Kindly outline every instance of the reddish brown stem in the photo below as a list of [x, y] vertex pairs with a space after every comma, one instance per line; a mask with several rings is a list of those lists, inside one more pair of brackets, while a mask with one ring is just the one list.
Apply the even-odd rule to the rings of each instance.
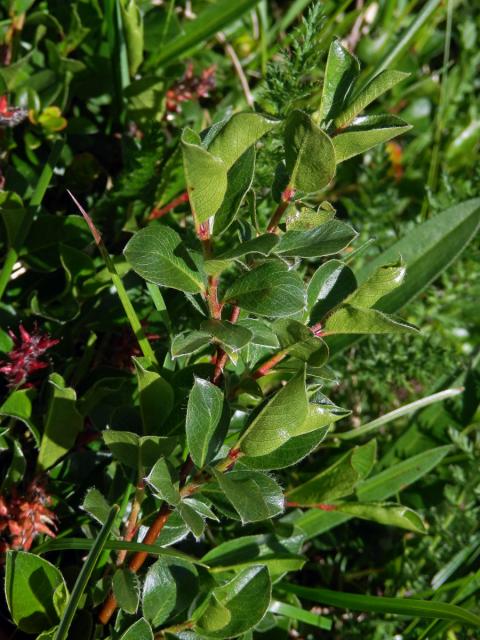
[[179, 196], [163, 207], [159, 208], [154, 208], [148, 216], [148, 220], [158, 219], [162, 217], [174, 209], [178, 206], [189, 201], [188, 192], [185, 191]]
[[[228, 356], [223, 349], [219, 347], [216, 354], [215, 359], [215, 369], [212, 378], [212, 384], [218, 385], [223, 375], [223, 372], [228, 360]], [[230, 320], [231, 323], [236, 323], [240, 314], [240, 309], [238, 306], [234, 306], [231, 313]]]
[[284, 359], [287, 354], [282, 351], [274, 355], [261, 366], [253, 373], [253, 378], [257, 379], [267, 374], [277, 364]]
[[[151, 526], [142, 542], [145, 544], [154, 544], [161, 532], [172, 512], [169, 505], [164, 504], [160, 510], [155, 520]], [[108, 623], [110, 619], [117, 607], [117, 600], [111, 591], [100, 612], [99, 617], [100, 623], [104, 625]], [[129, 565], [130, 570], [134, 573], [138, 572], [148, 556], [148, 552], [137, 552], [132, 558]]]
[[282, 194], [281, 200], [277, 208], [273, 214], [267, 226], [267, 233], [275, 233], [278, 226], [285, 211], [295, 194], [295, 190], [289, 187], [288, 186]]

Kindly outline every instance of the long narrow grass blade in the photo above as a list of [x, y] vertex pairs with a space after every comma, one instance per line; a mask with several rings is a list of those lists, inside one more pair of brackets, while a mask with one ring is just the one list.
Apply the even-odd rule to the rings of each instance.
[[203, 42], [217, 33], [255, 6], [260, 0], [220, 0], [206, 9], [194, 20], [186, 25], [183, 33], [162, 47], [157, 55], [152, 57], [148, 66], [151, 67], [168, 63], [183, 57], [195, 47], [200, 46]]
[[[206, 567], [207, 565], [183, 552], [155, 545], [147, 544], [136, 542], [110, 539], [105, 542], [104, 549], [107, 550], [119, 551], [124, 550], [134, 552], [146, 552], [150, 555], [155, 556], [166, 556], [179, 558], [191, 563]], [[35, 548], [35, 553], [41, 555], [45, 553], [51, 552], [71, 550], [90, 550], [94, 544], [94, 540], [82, 538], [66, 538], [51, 540]]]
[[405, 598], [378, 597], [374, 596], [354, 594], [323, 589], [303, 587], [282, 582], [279, 586], [281, 590], [320, 604], [359, 611], [366, 611], [436, 619], [451, 620], [480, 628], [480, 616], [458, 606], [446, 603]]
[[54, 640], [66, 640], [72, 622], [85, 589], [108, 539], [119, 509], [118, 505], [113, 505], [105, 522], [97, 537], [93, 543], [87, 558], [82, 568], [74, 586], [69, 600], [61, 618]]
[[344, 440], [348, 440], [364, 436], [399, 418], [413, 413], [422, 408], [458, 395], [463, 392], [463, 388], [454, 388], [441, 391], [398, 408], [356, 429], [341, 433], [330, 434], [334, 437]]

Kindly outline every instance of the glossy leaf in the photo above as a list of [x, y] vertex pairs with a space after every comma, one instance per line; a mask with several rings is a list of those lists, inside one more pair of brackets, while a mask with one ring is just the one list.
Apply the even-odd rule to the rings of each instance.
[[265, 256], [269, 255], [277, 244], [279, 239], [275, 234], [267, 233], [244, 242], [234, 248], [230, 249], [218, 256], [218, 260], [230, 260], [240, 258], [250, 254], [259, 254]]
[[111, 506], [101, 492], [93, 487], [88, 490], [82, 503], [81, 508], [85, 511], [101, 525], [105, 524], [110, 514]]
[[357, 234], [351, 226], [336, 220], [331, 220], [313, 229], [304, 231], [290, 230], [281, 236], [279, 244], [275, 247], [274, 252], [280, 256], [319, 257], [337, 253], [348, 246]]
[[[374, 260], [369, 263], [357, 274], [360, 283], [364, 282], [375, 270], [384, 265], [393, 263], [401, 257], [406, 269], [406, 275], [403, 283], [376, 303], [376, 308], [387, 313], [395, 313], [420, 293], [451, 264], [475, 236], [480, 226], [480, 199], [476, 198], [449, 208], [423, 223], [418, 225]], [[355, 337], [341, 336], [327, 340], [331, 353], [336, 353], [344, 349], [355, 341]]]
[[175, 358], [185, 355], [189, 355], [209, 344], [212, 335], [206, 331], [200, 331], [191, 331], [179, 334], [172, 339], [171, 349], [172, 357]]
[[358, 94], [334, 121], [335, 128], [342, 128], [346, 126], [371, 103], [383, 94], [410, 75], [409, 73], [388, 69], [375, 76]]
[[214, 457], [222, 444], [226, 433], [227, 423], [222, 424], [222, 415], [224, 408], [224, 399], [222, 391], [217, 386], [206, 380], [195, 378], [194, 385], [190, 393], [187, 406], [186, 425], [187, 445], [191, 456], [196, 466], [201, 468]]
[[38, 633], [51, 627], [58, 622], [59, 616], [55, 608], [52, 595], [57, 588], [67, 589], [62, 574], [56, 567], [39, 556], [21, 551], [7, 551], [6, 558], [5, 593], [8, 607], [13, 620], [20, 630], [29, 633]]
[[169, 437], [155, 436], [139, 436], [135, 433], [126, 431], [120, 431], [108, 429], [101, 434], [105, 443], [112, 453], [115, 458], [128, 467], [136, 469], [140, 467], [150, 467], [157, 461], [160, 456], [170, 454], [175, 444], [175, 440]]
[[222, 159], [228, 170], [238, 161], [241, 156], [261, 138], [275, 127], [279, 125], [279, 121], [268, 118], [258, 113], [252, 112], [241, 112], [233, 115], [219, 130], [213, 139], [208, 145], [208, 152]]
[[229, 582], [213, 590], [208, 605], [196, 623], [195, 629], [205, 637], [222, 639], [236, 637], [254, 627], [264, 616], [270, 603], [271, 583], [267, 569], [261, 566], [253, 566], [245, 569], [239, 573]]
[[178, 505], [180, 500], [180, 494], [177, 487], [174, 484], [169, 467], [165, 459], [161, 457], [155, 464], [146, 479], [147, 484], [151, 487], [155, 494], [170, 504], [174, 505]]
[[285, 126], [285, 153], [286, 167], [289, 177], [289, 188], [305, 193], [314, 193], [326, 187], [334, 177], [336, 168], [335, 151], [332, 141], [326, 133], [316, 125], [307, 113], [297, 110], [293, 110], [288, 117]]
[[324, 335], [345, 334], [375, 334], [398, 333], [414, 333], [419, 332], [417, 328], [400, 319], [387, 315], [376, 309], [357, 308], [348, 304], [343, 304], [328, 317], [324, 325]]
[[358, 287], [353, 293], [349, 295], [345, 302], [354, 306], [368, 308], [375, 305], [377, 301], [401, 285], [404, 280], [407, 271], [402, 263], [393, 265], [386, 265], [379, 268]]
[[52, 394], [49, 408], [41, 441], [38, 459], [38, 467], [43, 470], [50, 467], [72, 448], [78, 435], [83, 428], [83, 418], [76, 407], [76, 393], [73, 388], [65, 386], [65, 382], [59, 374], [53, 373], [49, 379], [52, 389]]
[[359, 278], [361, 283], [380, 267], [396, 261], [400, 255], [406, 270], [406, 275], [401, 285], [390, 292], [375, 306], [388, 313], [395, 313], [417, 295], [446, 269], [476, 234], [480, 226], [480, 198], [469, 200], [449, 208], [416, 227], [360, 271]]
[[160, 427], [165, 423], [172, 410], [174, 402], [174, 393], [171, 385], [156, 372], [148, 369], [149, 363], [143, 359], [133, 358], [137, 377], [139, 395], [140, 407], [144, 432], [146, 434], [157, 434], [161, 431]]
[[379, 144], [387, 141], [411, 129], [411, 126], [406, 123], [398, 117], [389, 115], [380, 115], [376, 116], [362, 116], [358, 117], [345, 129], [340, 133], [332, 138], [335, 154], [337, 164], [362, 153]]
[[341, 45], [340, 40], [334, 40], [330, 46], [324, 78], [323, 88], [320, 108], [318, 114], [319, 121], [328, 121], [335, 117], [340, 111], [360, 70], [360, 66], [357, 58]]
[[[251, 147], [245, 151], [231, 167], [227, 170], [227, 183], [224, 196], [218, 208], [215, 212], [213, 231], [213, 235], [221, 235], [234, 221], [244, 200], [252, 185], [255, 167], [255, 148]], [[206, 193], [207, 203], [210, 195]]]
[[303, 433], [302, 426], [308, 415], [308, 400], [305, 385], [305, 373], [302, 369], [284, 387], [280, 389], [255, 417], [237, 444], [243, 453], [252, 457], [263, 456], [276, 450], [292, 437]]
[[283, 512], [284, 508], [284, 497], [281, 489], [274, 479], [263, 473], [251, 470], [236, 470], [226, 473], [219, 473], [214, 469], [215, 477], [220, 487], [239, 515], [243, 523], [256, 522], [269, 519]]
[[325, 426], [292, 438], [288, 440], [276, 450], [266, 455], [253, 457], [249, 456], [243, 456], [238, 464], [252, 469], [269, 470], [282, 469], [296, 464], [317, 448], [324, 439], [329, 431], [329, 427]]
[[185, 249], [181, 237], [172, 229], [164, 225], [151, 225], [135, 233], [126, 246], [124, 252], [126, 258], [136, 272], [146, 280], [155, 284], [180, 290], [189, 293], [198, 293], [204, 290], [203, 280], [192, 259]]
[[286, 210], [285, 223], [287, 230], [292, 230], [303, 231], [313, 229], [334, 219], [335, 215], [335, 210], [329, 203], [325, 202], [315, 209], [305, 206], [296, 207], [296, 203], [291, 204]]
[[35, 440], [37, 447], [40, 443], [40, 435], [39, 430], [33, 419], [33, 411], [32, 402], [36, 394], [35, 389], [32, 388], [28, 389], [20, 389], [11, 393], [0, 407], [0, 416], [3, 416], [20, 420], [30, 431]]
[[329, 260], [319, 267], [315, 272], [310, 280], [307, 290], [307, 300], [310, 311], [310, 317], [312, 322], [317, 322], [323, 318], [326, 313], [338, 305], [350, 294], [357, 288], [357, 282], [353, 271], [346, 265], [338, 260]]
[[291, 271], [281, 262], [273, 261], [264, 263], [242, 275], [229, 287], [224, 296], [224, 300], [234, 302], [244, 309], [262, 316], [281, 317], [292, 315], [302, 310], [305, 304], [305, 292], [303, 282], [298, 273]]
[[292, 356], [315, 366], [320, 366], [326, 362], [328, 358], [328, 349], [324, 341], [313, 334], [309, 327], [296, 320], [290, 319], [278, 319], [273, 323], [272, 327], [278, 339], [281, 349]]
[[171, 616], [182, 612], [188, 607], [195, 596], [198, 588], [197, 583], [197, 572], [194, 566], [183, 560], [165, 557], [159, 559], [150, 566], [145, 579], [142, 596], [142, 605], [144, 617], [156, 628], [161, 625]]
[[373, 521], [385, 525], [394, 526], [418, 533], [426, 533], [425, 526], [420, 516], [416, 512], [409, 508], [395, 503], [373, 503], [348, 502], [336, 505], [337, 510], [355, 517]]
[[137, 576], [127, 568], [119, 568], [114, 574], [112, 580], [112, 589], [119, 606], [124, 611], [131, 614], [135, 614], [138, 608], [140, 595], [139, 588], [139, 581]]
[[209, 333], [213, 340], [233, 351], [238, 351], [251, 341], [252, 335], [251, 331], [243, 326], [237, 325], [225, 320], [210, 319], [201, 323], [201, 330]]
[[203, 515], [194, 508], [186, 501], [181, 501], [177, 506], [177, 511], [185, 524], [197, 539], [202, 535], [205, 529], [205, 521]]
[[227, 190], [227, 175], [228, 167], [224, 161], [211, 153], [201, 145], [200, 138], [190, 129], [186, 129], [183, 133], [181, 142], [182, 146], [185, 177], [192, 211], [197, 225], [204, 222], [216, 214], [222, 203]]
[[120, 638], [120, 640], [154, 640], [153, 632], [151, 627], [149, 623], [143, 617], [138, 620], [126, 630]]
[[288, 500], [303, 505], [329, 502], [353, 493], [357, 484], [369, 474], [375, 461], [376, 453], [376, 442], [373, 440], [362, 446], [354, 448], [344, 455], [335, 463], [303, 484], [287, 492]]

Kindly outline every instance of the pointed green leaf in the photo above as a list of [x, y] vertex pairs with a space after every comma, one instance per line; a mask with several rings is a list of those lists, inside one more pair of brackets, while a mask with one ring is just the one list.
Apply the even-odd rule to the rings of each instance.
[[222, 159], [213, 155], [201, 145], [199, 136], [190, 129], [185, 129], [181, 139], [185, 176], [189, 198], [195, 220], [197, 225], [204, 222], [216, 214], [224, 198], [227, 188], [227, 175], [228, 167]]
[[138, 577], [131, 571], [127, 568], [115, 570], [112, 580], [112, 587], [113, 593], [117, 601], [119, 607], [126, 612], [132, 614], [136, 614], [138, 607], [140, 594]]
[[143, 19], [142, 14], [135, 0], [123, 0], [119, 5], [121, 14], [126, 46], [128, 57], [128, 63], [130, 76], [134, 76], [141, 64], [143, 59], [144, 38]]
[[53, 388], [48, 412], [42, 437], [38, 459], [38, 469], [46, 469], [51, 466], [72, 448], [78, 435], [83, 428], [83, 417], [76, 408], [76, 393], [73, 388], [66, 387], [63, 379], [59, 374], [53, 373], [48, 379]]
[[402, 320], [387, 315], [377, 310], [373, 309], [358, 308], [347, 304], [344, 304], [332, 313], [327, 319], [324, 326], [324, 335], [345, 334], [375, 334], [398, 333], [417, 333], [418, 329]]
[[250, 254], [255, 253], [265, 256], [269, 255], [277, 244], [279, 239], [275, 234], [266, 233], [245, 242], [221, 254], [218, 258], [220, 260], [230, 260], [243, 257]]
[[279, 121], [268, 118], [260, 114], [252, 112], [242, 112], [234, 114], [220, 129], [214, 138], [212, 142], [208, 144], [208, 152], [222, 159], [228, 170], [236, 163], [241, 156], [261, 138], [275, 127], [279, 125]]
[[409, 76], [409, 73], [393, 70], [385, 70], [370, 81], [339, 116], [335, 118], [334, 122], [335, 128], [342, 128], [346, 126], [371, 103], [394, 86]]
[[177, 511], [188, 528], [197, 539], [202, 535], [205, 529], [205, 522], [203, 516], [187, 502], [182, 500], [177, 506]]
[[296, 320], [290, 319], [278, 319], [273, 323], [272, 328], [278, 339], [281, 349], [290, 355], [314, 366], [320, 366], [326, 362], [328, 358], [328, 349], [324, 341], [313, 334], [309, 327]]
[[305, 384], [305, 371], [303, 370], [297, 373], [263, 408], [256, 416], [240, 439], [237, 445], [244, 454], [254, 457], [266, 455], [276, 450], [291, 438], [302, 433], [301, 428], [308, 415], [308, 401]]
[[111, 510], [111, 506], [101, 492], [93, 487], [88, 490], [82, 503], [81, 508], [85, 511], [100, 524], [104, 525], [108, 518]]
[[208, 381], [200, 378], [195, 378], [194, 385], [190, 393], [187, 406], [186, 425], [187, 445], [191, 456], [196, 466], [201, 468], [214, 457], [223, 443], [227, 426], [226, 422], [222, 423], [222, 415], [224, 408], [224, 399], [222, 391], [215, 385]]
[[213, 235], [220, 235], [230, 226], [235, 219], [246, 196], [252, 185], [254, 175], [256, 154], [253, 146], [244, 152], [232, 166], [228, 169], [227, 176], [227, 184], [224, 196], [218, 208], [215, 212], [213, 231]]
[[242, 457], [238, 464], [241, 467], [246, 467], [251, 469], [270, 470], [282, 469], [296, 464], [317, 448], [324, 439], [329, 430], [329, 426], [325, 426], [303, 434], [291, 438], [286, 442], [274, 451], [266, 455], [253, 457], [249, 456]]
[[302, 231], [294, 230], [288, 231], [281, 236], [279, 244], [275, 247], [274, 252], [279, 255], [284, 256], [315, 257], [320, 257], [337, 253], [348, 246], [357, 235], [356, 231], [349, 225], [336, 220], [332, 220], [310, 230]]
[[154, 640], [153, 632], [151, 627], [149, 623], [142, 617], [127, 629], [123, 635], [121, 636], [120, 640]]
[[353, 493], [357, 484], [368, 475], [374, 464], [376, 456], [376, 441], [372, 440], [366, 444], [352, 449], [331, 466], [318, 474], [303, 484], [287, 492], [288, 500], [303, 505], [309, 505], [332, 501]]
[[161, 426], [165, 423], [172, 410], [174, 402], [174, 392], [170, 384], [159, 374], [146, 368], [149, 364], [146, 359], [132, 358], [135, 366], [137, 378], [141, 413], [144, 433], [148, 435], [159, 434]]
[[401, 285], [405, 277], [406, 269], [402, 263], [391, 265], [386, 265], [379, 268], [352, 293], [348, 297], [345, 302], [356, 307], [368, 308], [374, 306], [377, 301]]
[[279, 261], [265, 263], [238, 277], [225, 293], [224, 300], [234, 302], [244, 309], [263, 316], [279, 317], [292, 315], [302, 310], [305, 304], [305, 293], [303, 281], [295, 271], [290, 271], [286, 265]]
[[284, 499], [282, 490], [275, 480], [267, 475], [258, 471], [248, 470], [236, 470], [226, 473], [220, 473], [213, 469], [215, 477], [220, 487], [239, 515], [243, 523], [256, 522], [269, 519], [284, 512]]
[[189, 293], [198, 293], [203, 291], [205, 287], [203, 280], [193, 260], [185, 249], [182, 239], [174, 230], [164, 225], [154, 225], [146, 227], [135, 233], [125, 247], [124, 254], [134, 271], [146, 280], [155, 284], [180, 290]]
[[[476, 235], [480, 226], [480, 198], [466, 201], [449, 208], [414, 228], [401, 239], [374, 260], [369, 263], [357, 274], [361, 284], [380, 266], [393, 263], [401, 257], [407, 271], [403, 283], [376, 303], [376, 308], [387, 313], [396, 313], [422, 291], [452, 263]], [[331, 353], [337, 353], [353, 343], [358, 338], [355, 336], [339, 336], [328, 340]]]
[[191, 354], [210, 343], [211, 337], [211, 333], [204, 331], [189, 331], [178, 335], [173, 338], [171, 346], [171, 350], [172, 358], [176, 358], [185, 355]]
[[350, 126], [337, 135], [332, 138], [336, 161], [337, 164], [366, 151], [378, 144], [385, 142], [413, 128], [398, 117], [389, 115], [377, 115], [375, 116], [362, 116], [355, 119]]
[[354, 273], [348, 266], [337, 260], [330, 260], [318, 268], [312, 277], [308, 285], [307, 292], [308, 307], [310, 310], [310, 320], [314, 323], [319, 322], [331, 310], [346, 299], [349, 294], [353, 293], [357, 287], [357, 282]]
[[335, 151], [332, 141], [326, 133], [318, 127], [306, 113], [298, 110], [293, 110], [288, 117], [285, 126], [285, 151], [286, 169], [289, 175], [289, 186], [296, 191], [307, 193], [315, 193], [326, 187], [334, 177], [336, 168]]
[[360, 70], [360, 66], [357, 58], [344, 48], [338, 40], [334, 40], [330, 46], [325, 73], [322, 95], [321, 104], [318, 114], [319, 121], [328, 121], [335, 117], [341, 110], [355, 80]]
[[238, 351], [246, 345], [252, 339], [252, 332], [245, 327], [223, 320], [210, 319], [202, 322], [200, 327], [202, 331], [208, 332], [214, 341], [222, 345], [232, 351]]
[[58, 622], [59, 616], [55, 608], [52, 595], [60, 587], [67, 589], [62, 575], [56, 567], [37, 555], [20, 551], [7, 551], [6, 558], [5, 591], [7, 604], [13, 620], [19, 629], [27, 633], [37, 633], [49, 629]]
[[229, 582], [213, 590], [207, 607], [197, 621], [194, 629], [204, 637], [222, 639], [237, 637], [257, 625], [265, 614], [270, 603], [271, 593], [271, 583], [268, 571], [264, 566], [254, 566], [245, 569], [239, 573]]
[[348, 502], [336, 505], [337, 510], [352, 516], [376, 522], [385, 525], [398, 527], [419, 533], [426, 533], [425, 526], [419, 514], [407, 507], [394, 503], [372, 503]]
[[167, 502], [172, 505], [178, 505], [180, 501], [180, 494], [178, 488], [178, 482], [174, 484], [169, 466], [164, 458], [161, 458], [155, 463], [146, 479], [147, 484], [151, 487], [154, 493]]
[[324, 202], [316, 209], [304, 206], [297, 207], [297, 203], [290, 204], [286, 211], [285, 218], [285, 222], [287, 230], [303, 231], [313, 229], [334, 219], [335, 217], [335, 210], [328, 202]]

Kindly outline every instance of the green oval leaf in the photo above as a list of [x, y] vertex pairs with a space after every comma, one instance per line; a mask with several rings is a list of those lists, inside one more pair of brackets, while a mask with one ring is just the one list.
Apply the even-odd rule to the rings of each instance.
[[204, 282], [191, 257], [185, 249], [182, 239], [174, 230], [164, 225], [151, 225], [135, 233], [126, 246], [124, 252], [126, 258], [136, 273], [146, 280], [155, 284], [180, 290], [189, 293], [198, 293], [204, 290]]

